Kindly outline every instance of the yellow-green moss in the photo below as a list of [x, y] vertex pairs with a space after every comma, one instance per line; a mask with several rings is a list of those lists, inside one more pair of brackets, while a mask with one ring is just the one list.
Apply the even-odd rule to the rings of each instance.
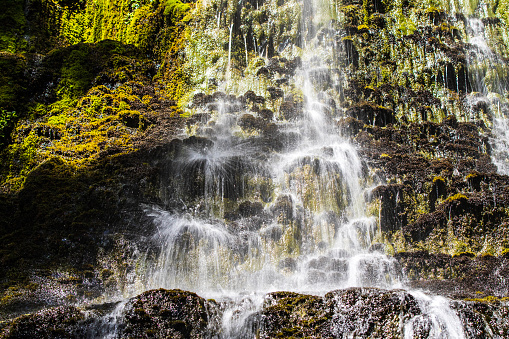
[[502, 297], [502, 298], [494, 296], [487, 296], [483, 298], [468, 298], [464, 299], [467, 301], [471, 301], [484, 303], [495, 304], [499, 304], [500, 302], [504, 302], [509, 301], [509, 298], [507, 297]]
[[433, 184], [434, 184], [440, 181], [440, 182], [445, 183], [445, 179], [443, 177], [439, 176], [435, 176], [433, 179]]
[[447, 198], [446, 201], [449, 202], [460, 200], [468, 200], [468, 197], [465, 195], [461, 193], [458, 193], [454, 195]]

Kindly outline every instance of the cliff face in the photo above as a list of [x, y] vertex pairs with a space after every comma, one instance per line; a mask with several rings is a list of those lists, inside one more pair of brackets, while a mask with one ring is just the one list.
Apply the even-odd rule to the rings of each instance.
[[[507, 313], [503, 298], [508, 296], [509, 186], [505, 145], [505, 120], [509, 112], [507, 92], [509, 4], [499, 1], [379, 1], [375, 0], [299, 1], [203, 1], [196, 3], [124, 0], [69, 1], [9, 1], [0, 18], [0, 74], [1, 210], [2, 318], [51, 306], [61, 306], [11, 322], [5, 335], [20, 336], [46, 317], [68, 324], [60, 329], [79, 338], [104, 312], [98, 309], [88, 315], [74, 306], [107, 299], [121, 291], [131, 297], [151, 270], [141, 266], [162, 260], [153, 236], [160, 227], [161, 215], [183, 213], [213, 219], [231, 235], [260, 232], [262, 245], [237, 240], [241, 245], [208, 245], [208, 250], [198, 249], [207, 236], [191, 234], [192, 222], [184, 226], [178, 248], [187, 250], [180, 259], [189, 285], [199, 276], [195, 255], [220, 251], [225, 264], [256, 270], [256, 253], [270, 247], [277, 256], [276, 266], [287, 274], [295, 272], [301, 256], [312, 248], [318, 252], [327, 246], [327, 232], [314, 229], [318, 214], [334, 236], [353, 214], [353, 186], [345, 181], [351, 171], [336, 168], [331, 155], [336, 149], [323, 147], [320, 154], [301, 158], [286, 167], [282, 184], [268, 168], [273, 159], [304, 143], [302, 133], [319, 133], [298, 125], [315, 104], [324, 115], [325, 125], [354, 146], [360, 156], [358, 181], [370, 188], [362, 198], [366, 219], [375, 217], [374, 236], [362, 247], [395, 258], [407, 286], [421, 288], [458, 299], [481, 299], [453, 305], [467, 333], [507, 333], [507, 326], [490, 320]], [[353, 289], [333, 292], [322, 298], [293, 294], [271, 294], [243, 325], [261, 337], [289, 336], [336, 337], [360, 329], [348, 302], [362, 313], [376, 312], [378, 321], [358, 335], [381, 337], [411, 331], [414, 338], [433, 336], [431, 316], [417, 306], [420, 301], [407, 292]], [[174, 296], [186, 292], [160, 290], [132, 298], [124, 312], [125, 327], [117, 333], [139, 336], [161, 323], [159, 335], [208, 337], [222, 326], [218, 320], [229, 307], [186, 294], [185, 302]], [[338, 281], [344, 278], [343, 261], [322, 257], [310, 262], [317, 282], [325, 266], [330, 267]], [[184, 319], [159, 309], [177, 302], [190, 315]], [[309, 82], [317, 96], [311, 100], [301, 82]], [[221, 138], [230, 132], [232, 141], [221, 145]], [[404, 309], [402, 320], [388, 318]], [[300, 197], [283, 194], [279, 185]], [[396, 324], [411, 322], [407, 330]], [[59, 319], [60, 313], [73, 319]]]

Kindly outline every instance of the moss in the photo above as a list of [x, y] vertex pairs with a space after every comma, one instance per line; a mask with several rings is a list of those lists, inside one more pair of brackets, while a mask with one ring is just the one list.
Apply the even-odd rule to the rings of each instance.
[[23, 49], [26, 42], [23, 38], [25, 31], [26, 20], [24, 15], [23, 6], [24, 2], [20, 0], [4, 0], [2, 3], [2, 10], [0, 14], [0, 51], [3, 51], [13, 53], [17, 52]]
[[500, 254], [501, 257], [507, 257], [505, 258], [509, 257], [509, 248], [506, 248], [505, 250], [504, 248]]
[[482, 303], [493, 304], [500, 304], [501, 302], [505, 302], [509, 301], [509, 298], [505, 297], [499, 298], [501, 297], [491, 296], [485, 296], [487, 297], [479, 298], [467, 298], [464, 300], [469, 301], [478, 302]]
[[4, 110], [8, 112], [16, 111], [21, 112], [24, 107], [26, 98], [27, 82], [26, 74], [27, 60], [23, 55], [6, 53], [0, 52], [0, 111]]
[[446, 201], [447, 202], [460, 201], [464, 201], [468, 200], [468, 197], [461, 193], [458, 193], [454, 195], [447, 198]]
[[57, 95], [61, 98], [74, 98], [84, 94], [91, 86], [94, 75], [91, 67], [94, 63], [91, 57], [91, 50], [86, 45], [80, 44], [77, 49], [73, 49], [69, 55], [64, 60], [61, 70], [61, 80], [57, 89]]
[[369, 31], [369, 26], [364, 24], [363, 25], [359, 25], [357, 28], [359, 32]]
[[[456, 253], [451, 257], [468, 257], [473, 258], [475, 257], [475, 253], [468, 251], [464, 251]], [[463, 249], [466, 246], [462, 246]]]
[[174, 22], [177, 22], [183, 19], [188, 11], [191, 9], [190, 5], [186, 3], [182, 3], [181, 1], [177, 0], [166, 0], [164, 3], [164, 15], [169, 16], [171, 17]]
[[438, 184], [438, 182], [440, 182], [444, 184], [445, 184], [445, 179], [443, 177], [439, 176], [435, 176], [433, 179], [433, 184]]

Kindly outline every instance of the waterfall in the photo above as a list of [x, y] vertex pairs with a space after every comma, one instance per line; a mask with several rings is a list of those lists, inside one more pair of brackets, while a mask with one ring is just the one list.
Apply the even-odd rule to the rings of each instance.
[[[177, 187], [183, 183], [187, 186], [196, 184], [197, 179], [202, 181], [194, 206], [186, 205], [186, 212], [165, 211], [152, 206], [146, 210], [159, 228], [154, 240], [160, 247], [160, 253], [153, 268], [148, 272], [150, 288], [182, 288], [204, 295], [222, 293], [255, 292], [264, 293], [277, 290], [286, 290], [322, 294], [333, 289], [355, 286], [365, 286], [391, 288], [401, 286], [402, 276], [396, 261], [378, 250], [373, 250], [378, 229], [375, 217], [366, 212], [366, 196], [373, 182], [366, 174], [367, 169], [352, 143], [341, 136], [334, 124], [335, 115], [333, 102], [339, 100], [336, 88], [340, 85], [340, 77], [326, 61], [334, 56], [334, 35], [304, 40], [301, 65], [288, 83], [302, 97], [293, 98], [296, 108], [289, 117], [282, 112], [266, 119], [263, 124], [274, 124], [280, 132], [270, 142], [284, 145], [261, 159], [255, 146], [261, 144], [260, 135], [247, 133], [244, 119], [257, 117], [228, 94], [218, 96], [217, 112], [213, 123], [198, 130], [198, 136], [209, 138], [208, 143], [185, 146], [173, 166], [172, 176], [178, 178], [174, 191], [188, 194], [188, 187]], [[307, 9], [315, 19], [325, 21], [328, 9], [325, 3]], [[312, 31], [319, 23], [305, 17], [302, 25]], [[231, 61], [232, 24], [229, 28], [228, 73]], [[270, 183], [266, 198], [260, 196], [263, 186], [256, 181]], [[231, 205], [239, 204], [240, 217], [231, 217]], [[184, 180], [190, 176], [196, 176], [192, 181]], [[243, 203], [248, 211], [242, 211]]]
[[[292, 48], [283, 43], [281, 50], [285, 57], [269, 58], [269, 42], [252, 37], [255, 47], [249, 61], [246, 32], [241, 36], [247, 67], [241, 77], [236, 72], [233, 58], [234, 22], [228, 28], [228, 53], [215, 69], [200, 73], [215, 76], [206, 84], [219, 82], [218, 86], [198, 85], [188, 109], [197, 117], [201, 118], [176, 149], [173, 159], [168, 160], [164, 206], [145, 206], [145, 211], [158, 229], [152, 240], [155, 255], [147, 255], [145, 289], [185, 289], [206, 297], [222, 300], [223, 313], [220, 321], [223, 327], [221, 337], [228, 338], [242, 337], [251, 332], [253, 317], [268, 301], [263, 296], [274, 291], [289, 291], [324, 296], [328, 291], [359, 287], [377, 288], [391, 290], [405, 288], [405, 276], [395, 259], [387, 255], [381, 237], [377, 210], [370, 205], [369, 191], [380, 183], [360, 156], [354, 144], [340, 133], [337, 123], [343, 115], [340, 105], [346, 76], [338, 56], [338, 38], [328, 26], [336, 10], [328, 1], [315, 1], [302, 3], [301, 42]], [[411, 292], [419, 305], [419, 313], [401, 323], [404, 338], [415, 338], [424, 330], [431, 338], [464, 338], [462, 322], [445, 297], [429, 297], [419, 292]], [[482, 100], [497, 101], [490, 93], [506, 94], [501, 80], [491, 81], [488, 72], [498, 62], [483, 38], [484, 28], [480, 20], [471, 18], [468, 22], [472, 54], [469, 60], [471, 80], [475, 93], [470, 93], [467, 99], [473, 105]], [[498, 142], [495, 153], [500, 172], [506, 171], [500, 155], [507, 154], [507, 121], [503, 109], [493, 125]], [[275, 82], [279, 87], [272, 87], [266, 75], [271, 72], [277, 74]], [[228, 13], [217, 13], [218, 19]]]

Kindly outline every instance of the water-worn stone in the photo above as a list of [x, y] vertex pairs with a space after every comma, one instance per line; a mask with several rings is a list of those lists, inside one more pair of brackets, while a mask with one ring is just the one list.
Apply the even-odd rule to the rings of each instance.
[[145, 292], [138, 296], [133, 298], [126, 304], [124, 312], [125, 323], [121, 331], [120, 336], [133, 337], [154, 337], [161, 338], [165, 337], [178, 338], [205, 338], [209, 319], [207, 311], [207, 301], [193, 293], [179, 290], [168, 290], [160, 289]]

